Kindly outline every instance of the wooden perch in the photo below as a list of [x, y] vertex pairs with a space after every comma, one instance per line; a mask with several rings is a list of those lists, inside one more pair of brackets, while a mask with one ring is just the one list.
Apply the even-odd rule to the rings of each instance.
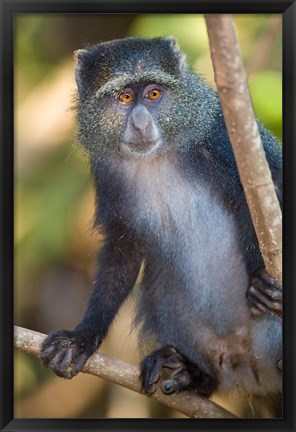
[[[126, 363], [120, 360], [98, 353], [94, 353], [88, 360], [83, 369], [83, 372], [96, 376], [117, 384], [134, 391], [141, 393], [141, 389], [139, 381], [139, 371], [138, 367]], [[168, 406], [192, 418], [235, 418], [236, 416], [226, 410], [208, 399], [197, 395], [193, 392], [186, 391], [168, 396], [163, 394], [161, 390], [157, 390], [151, 397]], [[21, 327], [15, 326], [15, 334], [14, 339], [15, 347], [36, 356], [40, 355], [41, 345], [46, 335], [27, 329]]]
[[236, 36], [232, 17], [228, 15], [213, 15], [205, 15], [209, 38], [216, 83], [222, 106], [225, 121], [237, 164], [240, 177], [244, 190], [266, 269], [270, 275], [278, 279], [282, 279], [282, 216], [268, 164], [266, 159], [254, 113], [245, 73]]

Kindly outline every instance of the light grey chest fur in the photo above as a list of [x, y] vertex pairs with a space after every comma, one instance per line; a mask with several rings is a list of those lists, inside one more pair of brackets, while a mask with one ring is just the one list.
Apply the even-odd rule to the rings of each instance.
[[[238, 234], [235, 222], [232, 216], [223, 206], [207, 185], [197, 180], [192, 185], [179, 170], [169, 161], [156, 159], [152, 161], [129, 161], [124, 168], [127, 182], [131, 185], [129, 191], [131, 195], [128, 200], [135, 205], [131, 208], [129, 217], [133, 225], [140, 233], [146, 232], [150, 242], [154, 244], [161, 253], [164, 265], [171, 266], [180, 274], [186, 275], [187, 288], [191, 293], [192, 298], [198, 295], [198, 303], [202, 309], [206, 307], [205, 303], [210, 301], [209, 291], [214, 291], [216, 298], [218, 290], [227, 290], [232, 295], [241, 297], [245, 296], [247, 278], [244, 264], [238, 245]], [[223, 304], [219, 304], [219, 310], [223, 310]]]

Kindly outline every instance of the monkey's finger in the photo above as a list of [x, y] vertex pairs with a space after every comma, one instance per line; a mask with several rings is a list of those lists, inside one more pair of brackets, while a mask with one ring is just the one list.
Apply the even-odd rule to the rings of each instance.
[[175, 370], [177, 369], [177, 370], [183, 367], [183, 362], [180, 357], [176, 354], [175, 356], [172, 356], [165, 360], [163, 363], [162, 367], [163, 367]]
[[73, 350], [71, 349], [60, 350], [57, 354], [57, 355], [53, 357], [48, 366], [49, 367], [60, 377], [67, 378], [65, 379], [70, 379], [72, 378], [71, 371], [71, 364], [73, 356]]
[[257, 275], [269, 285], [273, 286], [274, 287], [279, 290], [282, 290], [282, 281], [272, 277], [269, 274], [266, 270], [265, 268], [264, 268], [257, 271], [256, 274]]
[[267, 297], [268, 297], [270, 301], [274, 301], [280, 303], [282, 303], [283, 295], [282, 296], [282, 291], [271, 289], [266, 289], [264, 288], [262, 289], [258, 287], [258, 291], [260, 291]]
[[149, 378], [149, 376], [147, 374], [141, 377], [142, 384], [142, 387], [146, 395], [149, 396], [155, 392], [156, 388], [156, 387], [155, 383], [150, 381]]
[[140, 377], [144, 391], [148, 396], [154, 393], [156, 389], [156, 385], [155, 385], [159, 380], [162, 367], [162, 362], [160, 358], [159, 359], [155, 359], [152, 361], [148, 358], [149, 359], [145, 358], [141, 365], [141, 372]]
[[81, 370], [89, 357], [89, 355], [87, 352], [83, 352], [85, 353], [80, 354], [75, 361], [73, 365], [72, 371], [71, 372], [72, 376], [76, 376]]
[[258, 300], [250, 295], [249, 294], [248, 299], [251, 304], [250, 309], [251, 313], [255, 316], [261, 316], [266, 313], [267, 310], [265, 306], [258, 302]]
[[55, 352], [57, 351], [57, 347], [55, 345], [51, 345], [46, 348], [40, 353], [39, 358], [40, 358], [42, 363], [44, 366], [48, 366], [49, 363], [54, 356]]
[[257, 305], [261, 303], [263, 305], [272, 313], [278, 314], [282, 314], [282, 302], [279, 302], [271, 300], [261, 292], [254, 287], [252, 285], [250, 288], [250, 297], [257, 300]]
[[176, 375], [175, 375], [173, 379], [168, 379], [164, 381], [163, 382], [161, 388], [163, 393], [167, 394], [171, 394], [182, 389], [186, 387], [190, 384], [190, 377], [188, 373], [189, 372], [183, 371]]
[[152, 364], [150, 359], [145, 358], [142, 362], [140, 366], [141, 368], [140, 378], [143, 390], [144, 390], [145, 394], [149, 396], [150, 395], [155, 392], [155, 382], [157, 382], [159, 378], [159, 373], [155, 375], [155, 372], [151, 373], [151, 370], [154, 371], [153, 366], [154, 366], [154, 362], [153, 360]]
[[278, 301], [282, 301], [282, 290], [277, 288], [273, 286], [268, 285], [265, 281], [257, 277], [255, 277], [252, 281], [252, 282], [251, 286], [260, 291], [272, 300]]
[[147, 369], [147, 375], [149, 384], [156, 383], [158, 382], [160, 376], [160, 372], [162, 368], [162, 363], [161, 359], [157, 359], [154, 364], [155, 365], [151, 365], [149, 372]]
[[171, 394], [178, 390], [178, 384], [176, 380], [174, 379], [170, 379], [163, 382], [161, 388], [163, 393], [167, 394]]
[[155, 383], [159, 380], [160, 372], [162, 368], [168, 359], [168, 352], [167, 348], [163, 348], [155, 351], [148, 356], [143, 359], [140, 366], [141, 368], [141, 374], [146, 381], [151, 384]]
[[79, 372], [75, 373], [74, 371], [75, 363], [75, 359], [77, 355], [77, 353], [75, 349], [71, 349], [66, 352], [64, 356], [61, 360], [59, 364], [56, 365], [55, 372], [58, 370], [65, 378], [70, 379], [74, 377]]

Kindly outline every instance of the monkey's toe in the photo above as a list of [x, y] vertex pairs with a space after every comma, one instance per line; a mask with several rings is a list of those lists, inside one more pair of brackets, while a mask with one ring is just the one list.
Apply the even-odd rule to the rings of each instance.
[[39, 356], [43, 365], [50, 368], [55, 372], [57, 376], [68, 379], [72, 378], [80, 372], [89, 356], [93, 353], [93, 345], [84, 340], [83, 336], [67, 330], [58, 330], [58, 331], [51, 333], [43, 342], [40, 356]]
[[265, 269], [261, 269], [263, 270], [258, 271], [252, 282], [247, 295], [250, 305], [250, 309], [251, 313], [255, 316], [259, 316], [264, 314], [268, 314], [275, 315], [281, 318], [282, 316], [282, 282], [270, 276]]

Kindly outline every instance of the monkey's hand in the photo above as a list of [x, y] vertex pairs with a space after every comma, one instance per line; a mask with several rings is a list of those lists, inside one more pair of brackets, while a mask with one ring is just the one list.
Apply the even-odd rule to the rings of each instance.
[[253, 316], [260, 316], [264, 314], [270, 314], [282, 318], [282, 282], [270, 276], [265, 269], [260, 269], [256, 274], [247, 293], [247, 297], [250, 305], [250, 310]]
[[49, 334], [49, 336], [43, 341], [40, 357], [43, 365], [52, 369], [58, 376], [69, 379], [77, 375], [82, 368], [86, 361], [95, 350], [97, 346], [92, 339], [91, 339], [84, 333], [76, 331], [59, 330]]
[[199, 368], [174, 349], [174, 348], [168, 346], [158, 349], [143, 359], [140, 365], [141, 373], [140, 378], [144, 392], [149, 396], [156, 391], [156, 387], [161, 375], [166, 375], [165, 376], [161, 383], [161, 389], [164, 394], [170, 394], [183, 389], [195, 389], [198, 393], [208, 397], [214, 390], [216, 386], [216, 380], [201, 372]]

